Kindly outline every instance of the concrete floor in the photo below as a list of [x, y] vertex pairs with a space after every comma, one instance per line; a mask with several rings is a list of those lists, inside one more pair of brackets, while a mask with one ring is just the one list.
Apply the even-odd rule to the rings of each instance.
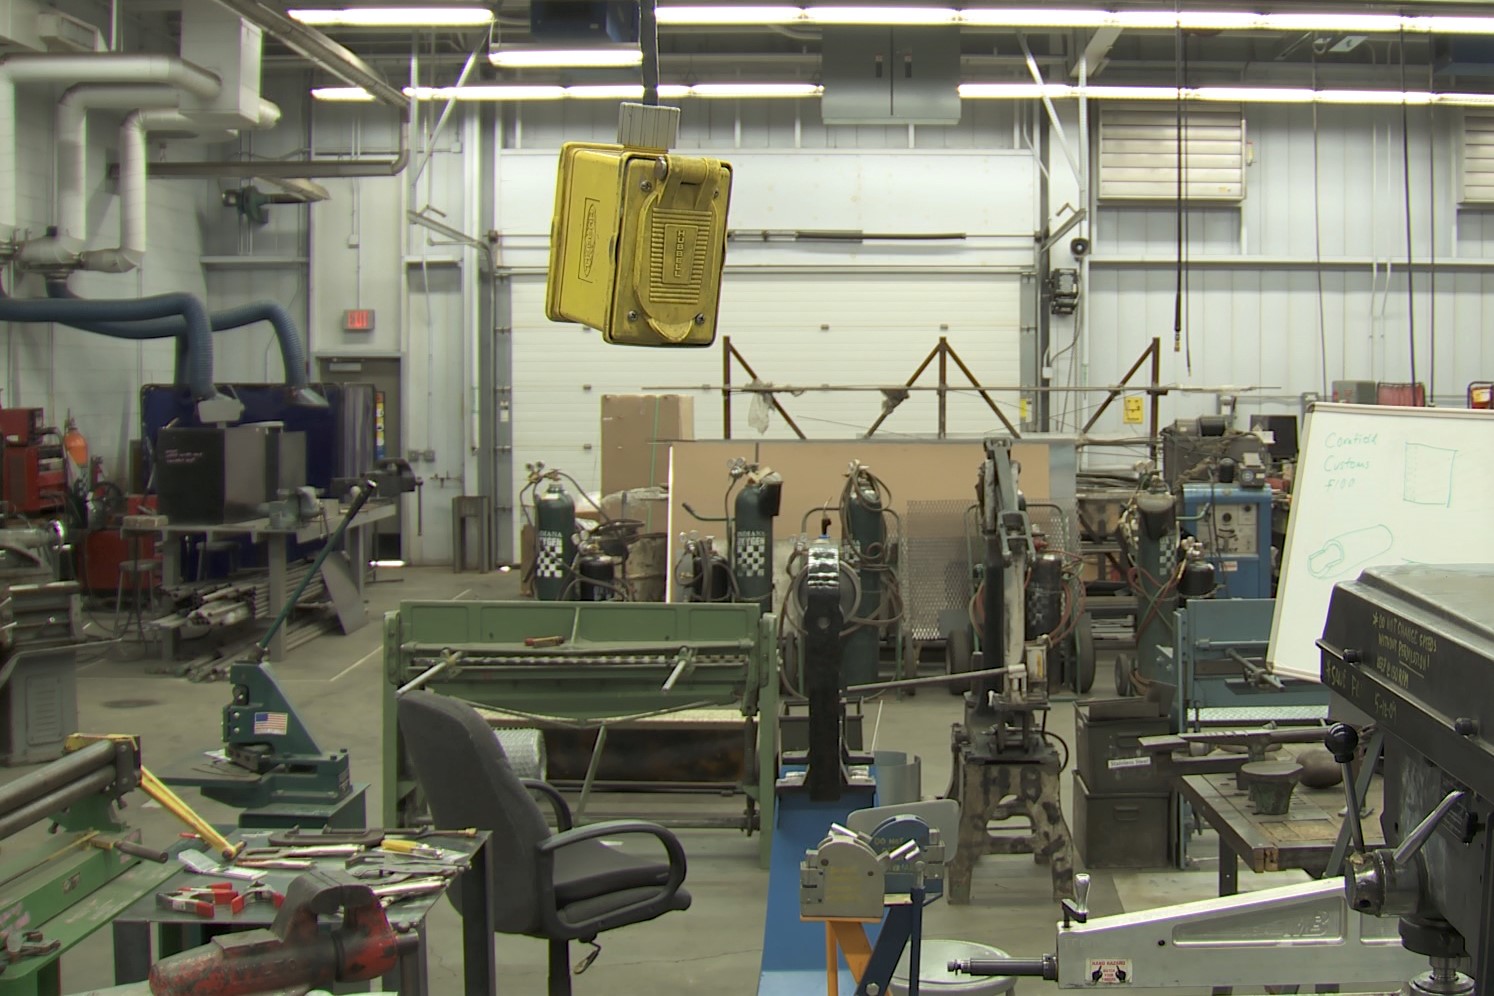
[[[673, 993], [752, 994], [756, 990], [767, 879], [756, 863], [756, 842], [732, 830], [679, 830], [690, 858], [687, 884], [695, 899], [691, 910], [604, 935], [604, 952], [588, 972], [574, 980], [577, 994], [637, 994], [659, 989]], [[146, 663], [105, 660], [84, 666], [79, 680], [81, 730], [141, 734], [146, 765], [163, 772], [196, 751], [217, 747], [228, 690], [224, 683], [192, 684], [180, 678], [149, 673]], [[379, 813], [380, 626], [372, 624], [349, 636], [325, 635], [292, 652], [275, 672], [324, 749], [347, 747], [352, 754], [355, 779], [370, 782], [369, 814]], [[971, 906], [955, 907], [936, 902], [927, 915], [927, 935], [982, 941], [1016, 954], [1035, 955], [1052, 950], [1057, 907], [1051, 899], [1047, 869], [1025, 857], [984, 857], [976, 869]], [[869, 727], [876, 730], [876, 747], [921, 755], [925, 798], [943, 793], [948, 777], [948, 725], [959, 717], [959, 700], [938, 689], [906, 700], [887, 697], [869, 706]], [[1197, 871], [1097, 872], [1091, 905], [1100, 913], [1131, 911], [1212, 895], [1216, 881], [1212, 867]], [[457, 575], [437, 568], [393, 571], [367, 590], [371, 618], [395, 607], [402, 598], [514, 598], [517, 574]], [[546, 947], [541, 940], [498, 937], [499, 990], [506, 993], [543, 993]], [[449, 906], [441, 905], [431, 922], [431, 993], [461, 992], [459, 922]], [[65, 990], [77, 991], [113, 982], [109, 933], [106, 929], [63, 959]], [[157, 805], [138, 794], [126, 817], [144, 830], [146, 844], [169, 846], [181, 828]], [[1074, 710], [1072, 702], [1059, 702], [1049, 724], [1072, 745]], [[232, 824], [235, 812], [188, 793], [187, 798], [211, 821]], [[1242, 889], [1296, 881], [1297, 872], [1258, 877], [1242, 871]], [[1104, 666], [1094, 688], [1101, 695], [1113, 685]], [[5, 842], [13, 854], [39, 827]], [[0, 783], [14, 778], [27, 769], [0, 769]], [[1214, 844], [1200, 841], [1193, 853], [1213, 856]], [[1056, 987], [1024, 980], [1023, 992]], [[1070, 781], [1064, 774], [1065, 809], [1071, 812]]]

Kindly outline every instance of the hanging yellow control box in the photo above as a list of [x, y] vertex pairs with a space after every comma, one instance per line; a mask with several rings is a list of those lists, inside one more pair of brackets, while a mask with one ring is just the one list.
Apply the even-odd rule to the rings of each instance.
[[714, 159], [612, 145], [569, 143], [562, 146], [548, 272], [546, 314], [551, 320], [577, 322], [600, 330], [608, 343], [655, 346], [707, 346], [715, 340], [732, 171], [730, 164]]

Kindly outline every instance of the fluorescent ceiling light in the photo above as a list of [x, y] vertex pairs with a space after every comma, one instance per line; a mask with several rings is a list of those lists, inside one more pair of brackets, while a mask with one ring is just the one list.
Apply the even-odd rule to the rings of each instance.
[[519, 101], [558, 100], [566, 97], [566, 87], [555, 85], [496, 84], [492, 85], [475, 85], [439, 87], [405, 87], [403, 92], [419, 101], [442, 101], [451, 100], [474, 101]]
[[371, 102], [374, 98], [368, 91], [360, 87], [320, 87], [311, 89], [311, 96], [318, 100], [336, 102]]
[[809, 83], [706, 83], [693, 85], [689, 89], [691, 96], [705, 98], [802, 98], [818, 96], [824, 91], [821, 86]]
[[[1182, 89], [1183, 100], [1211, 102], [1300, 104], [1314, 103], [1364, 106], [1397, 105], [1423, 106], [1433, 104], [1448, 106], [1494, 106], [1494, 94], [1412, 91], [1340, 90], [1315, 90], [1304, 88], [1287, 88], [1206, 86]], [[1063, 84], [1048, 84], [1042, 87], [1042, 94], [1052, 99], [1076, 99], [1082, 96], [1092, 100], [1177, 101], [1180, 91], [1170, 86], [1095, 85], [1082, 87]], [[1036, 84], [1014, 83], [965, 83], [958, 88], [963, 99], [1032, 99], [1039, 95]]]
[[[640, 100], [644, 94], [642, 84], [548, 85], [495, 84], [454, 87], [405, 87], [402, 92], [418, 101], [524, 101], [576, 99]], [[691, 97], [710, 98], [798, 98], [819, 96], [822, 92], [820, 85], [804, 83], [729, 83], [687, 85], [665, 83], [658, 88], [660, 98], [673, 100]], [[322, 87], [311, 90], [313, 99], [337, 102], [370, 102], [374, 99], [366, 90], [356, 87]]]
[[952, 24], [982, 27], [1090, 29], [1108, 27], [1136, 30], [1261, 31], [1312, 31], [1385, 34], [1390, 33], [1494, 35], [1494, 17], [1451, 15], [1412, 16], [1389, 13], [1267, 13], [1221, 10], [1109, 10], [1105, 9], [972, 7], [961, 9], [938, 6], [773, 6], [683, 5], [659, 7], [658, 22], [666, 26], [833, 24]]
[[657, 8], [656, 19], [660, 26], [761, 25], [790, 24], [804, 19], [804, 10], [796, 6], [766, 6], [694, 5], [690, 6], [661, 6]]
[[[1376, 90], [1208, 86], [1182, 89], [1182, 100], [1206, 102], [1301, 104], [1313, 103], [1363, 106], [1428, 105], [1457, 106], [1494, 106], [1494, 93], [1473, 93]], [[643, 94], [639, 84], [608, 84], [571, 86], [502, 84], [455, 87], [406, 87], [404, 92], [419, 101], [527, 101], [576, 99], [638, 100]], [[961, 99], [990, 100], [1076, 99], [1142, 101], [1177, 101], [1180, 92], [1171, 86], [1043, 84], [1019, 82], [973, 82], [959, 85]], [[661, 98], [675, 100], [687, 98], [720, 99], [807, 98], [822, 95], [823, 87], [808, 83], [730, 83], [666, 84], [659, 86]], [[311, 90], [313, 98], [324, 101], [369, 102], [374, 98], [357, 87], [325, 87]]]
[[286, 11], [287, 16], [308, 25], [319, 26], [385, 27], [456, 27], [485, 26], [492, 23], [493, 15], [489, 8], [478, 6], [448, 6], [442, 7], [410, 6], [406, 7], [361, 7], [330, 9], [295, 9]]
[[548, 49], [524, 47], [502, 47], [489, 50], [489, 61], [494, 67], [507, 68], [573, 67], [580, 68], [611, 67], [627, 67], [639, 65], [642, 61], [642, 51], [636, 46], [604, 46], [600, 47], [573, 49]]
[[940, 25], [957, 23], [959, 12], [951, 8], [928, 7], [832, 6], [812, 6], [805, 9], [806, 19], [815, 24], [892, 25]]

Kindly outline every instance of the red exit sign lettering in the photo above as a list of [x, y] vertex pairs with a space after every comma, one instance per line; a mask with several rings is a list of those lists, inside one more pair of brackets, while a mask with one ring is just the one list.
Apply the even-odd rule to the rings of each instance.
[[343, 330], [349, 332], [368, 332], [374, 330], [375, 313], [373, 309], [349, 309], [344, 311]]

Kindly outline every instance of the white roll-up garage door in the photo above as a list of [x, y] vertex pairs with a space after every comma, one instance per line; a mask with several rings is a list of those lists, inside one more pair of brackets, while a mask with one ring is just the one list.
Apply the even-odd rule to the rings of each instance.
[[[803, 272], [729, 272], [723, 286], [721, 330], [765, 382], [788, 386], [895, 385], [906, 381], [943, 335], [982, 384], [1010, 386], [1019, 383], [1020, 277], [1010, 273], [826, 272], [808, 268]], [[721, 438], [722, 424], [721, 384], [723, 351], [720, 342], [707, 349], [654, 349], [606, 345], [594, 331], [545, 319], [543, 275], [523, 275], [512, 278], [514, 464], [517, 488], [523, 484], [524, 464], [536, 461], [564, 469], [591, 490], [600, 484], [600, 397], [659, 389], [695, 396], [696, 438]], [[808, 438], [852, 438], [863, 435], [881, 411], [882, 395], [876, 391], [819, 391], [778, 397]], [[937, 397], [931, 392], [916, 392], [881, 426], [878, 435], [933, 436], [937, 428]], [[949, 398], [949, 434], [977, 436], [1001, 427], [981, 398], [967, 390]], [[738, 394], [733, 399], [733, 438], [753, 438], [759, 434], [748, 424], [752, 398]], [[995, 395], [1014, 424], [1018, 415], [1016, 394], [1006, 391]], [[784, 438], [794, 434], [774, 412], [766, 436]], [[932, 365], [919, 384], [935, 386], [938, 372]], [[954, 364], [949, 364], [950, 384], [965, 383]], [[732, 383], [745, 384], [751, 379], [737, 366]]]

